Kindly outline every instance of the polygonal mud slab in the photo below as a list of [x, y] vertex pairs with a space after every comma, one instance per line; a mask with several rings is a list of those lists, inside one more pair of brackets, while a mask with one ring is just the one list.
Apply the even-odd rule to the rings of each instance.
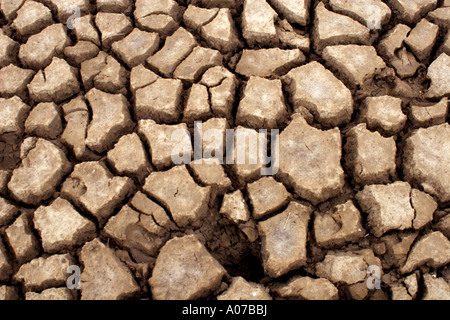
[[114, 148], [109, 151], [107, 157], [108, 161], [119, 175], [130, 175], [142, 179], [150, 172], [150, 165], [147, 159], [147, 155], [143, 144], [136, 132], [131, 134], [122, 136], [116, 144]]
[[21, 166], [13, 171], [11, 179], [8, 184], [8, 188], [12, 196], [16, 199], [27, 204], [31, 204], [36, 205], [52, 196], [64, 175], [70, 171], [71, 165], [63, 151], [52, 143], [44, 139], [38, 139], [28, 138], [28, 142], [31, 142], [31, 146], [23, 156], [21, 156], [22, 160]]
[[50, 300], [58, 301], [65, 300], [75, 300], [73, 293], [69, 289], [65, 288], [50, 288], [44, 290], [39, 293], [35, 292], [26, 292], [25, 295], [25, 300], [39, 300], [37, 301]]
[[54, 56], [62, 56], [65, 47], [70, 45], [71, 41], [67, 34], [63, 24], [54, 24], [49, 26], [37, 34], [30, 36], [25, 44], [21, 45], [18, 56], [23, 65], [32, 69], [44, 69], [51, 61]]
[[368, 268], [371, 265], [377, 265], [381, 268], [381, 262], [373, 253], [369, 248], [355, 252], [335, 251], [329, 251], [324, 260], [316, 265], [316, 275], [327, 279], [336, 284], [344, 283], [345, 284], [350, 285], [358, 283], [366, 279]]
[[2, 120], [0, 124], [0, 136], [12, 135], [16, 137], [21, 136], [24, 130], [24, 124], [29, 111], [30, 107], [22, 101], [19, 97], [16, 96], [11, 98], [7, 99], [0, 98], [0, 116]]
[[222, 203], [219, 213], [224, 215], [236, 224], [245, 223], [250, 219], [250, 212], [244, 198], [242, 192], [239, 190], [233, 191], [235, 192], [225, 194]]
[[371, 0], [363, 2], [357, 1], [335, 0], [331, 0], [330, 5], [333, 11], [343, 14], [347, 15], [352, 18], [356, 20], [366, 26], [370, 29], [380, 29], [390, 20], [391, 16], [391, 10], [387, 4], [380, 0]]
[[222, 278], [226, 273], [225, 269], [214, 259], [203, 245], [198, 241], [196, 237], [192, 236], [177, 237], [167, 242], [160, 252], [156, 261], [152, 276], [149, 281], [152, 291], [154, 300], [181, 300], [196, 299], [204, 297], [214, 290], [218, 288], [221, 282]]
[[34, 217], [33, 222], [41, 237], [43, 249], [49, 253], [53, 253], [60, 252], [71, 249], [95, 238], [96, 234], [96, 228], [95, 224], [78, 213], [68, 201], [58, 197], [51, 205], [39, 207], [34, 213]]
[[2, 240], [0, 238], [0, 281], [8, 281], [10, 276], [13, 272], [11, 262], [4, 244]]
[[289, 194], [283, 184], [277, 181], [272, 177], [264, 177], [256, 181], [247, 185], [248, 196], [253, 210], [252, 214], [255, 219], [261, 219], [283, 207], [288, 202]]
[[29, 134], [52, 140], [57, 138], [60, 134], [62, 130], [62, 122], [58, 110], [56, 103], [41, 103], [36, 106], [33, 109], [30, 113], [25, 123], [25, 132]]
[[390, 59], [394, 58], [396, 51], [402, 47], [404, 41], [407, 37], [411, 29], [411, 28], [406, 25], [402, 24], [397, 24], [395, 27], [388, 31], [386, 35], [384, 35], [380, 42], [378, 46], [378, 51], [382, 56]]
[[18, 208], [7, 200], [1, 197], [0, 198], [0, 226], [6, 225], [7, 224], [15, 217], [18, 212]]
[[375, 48], [371, 46], [349, 45], [339, 45], [335, 46], [330, 46], [324, 49], [323, 53], [323, 57], [329, 65], [344, 75], [350, 82], [355, 87], [364, 85], [368, 81], [373, 81], [373, 77], [384, 69], [386, 65], [382, 58], [378, 56]]
[[87, 147], [86, 142], [87, 129], [89, 124], [89, 111], [85, 100], [81, 97], [77, 97], [62, 106], [66, 123], [65, 129], [61, 136], [61, 141], [70, 148], [78, 160], [84, 160], [89, 158], [92, 153]]
[[443, 7], [436, 9], [428, 13], [427, 17], [430, 21], [435, 23], [444, 28], [448, 23], [450, 20], [450, 10], [448, 5], [444, 3], [443, 2]]
[[339, 296], [338, 293], [338, 289], [329, 280], [322, 278], [315, 279], [307, 276], [307, 277], [296, 276], [288, 281], [286, 284], [276, 284], [273, 290], [278, 295], [284, 298], [290, 299], [313, 300], [338, 300]]
[[78, 41], [89, 41], [100, 47], [101, 45], [99, 35], [97, 30], [94, 24], [94, 19], [92, 15], [88, 14], [89, 15], [84, 15], [80, 17], [75, 17], [72, 21], [73, 26], [76, 26], [73, 31]]
[[217, 300], [272, 300], [272, 299], [268, 292], [269, 290], [262, 285], [246, 281], [243, 277], [234, 277], [232, 282], [228, 289], [223, 293], [217, 297]]
[[448, 79], [448, 75], [450, 71], [450, 56], [444, 53], [443, 52], [440, 56], [431, 63], [428, 69], [427, 77], [431, 79], [431, 84], [426, 96], [432, 98], [441, 97], [450, 93], [450, 80]]
[[210, 23], [216, 16], [220, 10], [217, 8], [206, 8], [198, 7], [192, 4], [189, 4], [183, 15], [183, 21], [186, 26], [191, 29], [197, 30], [206, 24]]
[[346, 134], [347, 141], [344, 147], [346, 154], [345, 161], [353, 176], [354, 181], [361, 184], [388, 183], [392, 177], [395, 177], [396, 171], [396, 152], [397, 150], [395, 141], [393, 137], [387, 138], [383, 137], [377, 132], [372, 132], [366, 128], [366, 124], [360, 124], [352, 129]]
[[221, 205], [219, 213], [223, 215], [228, 219], [238, 226], [241, 231], [246, 235], [248, 241], [252, 242], [256, 241], [258, 237], [258, 233], [255, 222], [251, 219], [251, 215], [247, 204], [241, 191], [239, 190], [233, 191], [235, 192], [225, 194]]
[[230, 190], [232, 186], [232, 183], [230, 179], [227, 175], [222, 165], [216, 164], [203, 163], [197, 164], [192, 162], [189, 166], [192, 171], [192, 173], [197, 180], [204, 185], [211, 186], [213, 195], [215, 191], [219, 195], [223, 194]]
[[448, 238], [450, 238], [450, 216], [448, 215], [443, 218], [437, 223], [436, 228], [440, 231]]
[[327, 46], [352, 43], [359, 44], [368, 44], [370, 35], [370, 29], [347, 16], [335, 13], [326, 9], [324, 3], [320, 2], [315, 9], [315, 17], [313, 33], [314, 46], [316, 50], [321, 51]]
[[350, 200], [345, 203], [337, 205], [327, 212], [323, 213], [316, 212], [314, 219], [314, 234], [316, 241], [319, 246], [326, 247], [341, 246], [346, 243], [358, 241], [358, 240], [363, 238], [365, 234], [365, 230], [362, 226], [362, 221], [360, 213], [351, 200]]
[[99, 52], [99, 48], [96, 45], [89, 41], [79, 41], [76, 45], [69, 47], [64, 48], [64, 53], [69, 63], [78, 66], [83, 62], [87, 60], [91, 59], [97, 56]]
[[[325, 131], [309, 126], [305, 119], [300, 116], [296, 116], [285, 130], [280, 134], [279, 141], [280, 146], [279, 151], [279, 171], [277, 175], [286, 185], [293, 187], [295, 191], [299, 196], [316, 204], [325, 201], [329, 198], [335, 196], [341, 192], [344, 185], [344, 172], [341, 166], [341, 136], [338, 128]], [[297, 142], [302, 140], [302, 144]]]
[[139, 20], [153, 14], [163, 14], [168, 15], [177, 20], [178, 20], [182, 8], [179, 6], [175, 0], [137, 0], [135, 4], [135, 8], [134, 15], [137, 20]]
[[408, 36], [405, 40], [405, 43], [411, 50], [420, 61], [422, 61], [428, 58], [436, 42], [439, 30], [439, 27], [425, 19], [422, 19], [410, 32]]
[[296, 202], [291, 202], [287, 209], [283, 212], [258, 224], [258, 228], [262, 241], [262, 256], [264, 269], [265, 273], [271, 277], [276, 278], [290, 271], [305, 265], [307, 257], [307, 234], [308, 224], [312, 210], [311, 208]]
[[22, 7], [18, 10], [16, 19], [13, 20], [12, 26], [17, 32], [19, 36], [23, 37], [37, 33], [54, 22], [52, 16], [50, 9], [41, 3], [34, 1], [26, 1]]
[[239, 183], [243, 185], [247, 182], [255, 180], [261, 176], [265, 172], [270, 174], [271, 170], [265, 167], [266, 160], [266, 156], [264, 153], [267, 143], [266, 138], [266, 133], [252, 129], [239, 126], [235, 128], [234, 135], [234, 145], [233, 152], [227, 155], [226, 164], [232, 164], [232, 168], [237, 177]]
[[368, 225], [371, 230], [371, 233], [378, 237], [391, 230], [404, 230], [412, 227], [412, 221], [415, 217], [415, 213], [410, 201], [411, 187], [408, 183], [398, 181], [389, 185], [373, 185], [367, 186], [357, 194], [357, 199], [359, 204], [364, 212], [368, 213]]
[[418, 278], [416, 274], [411, 274], [405, 278], [404, 283], [408, 291], [408, 294], [414, 298], [416, 297], [418, 290]]
[[113, 211], [123, 200], [133, 188], [133, 183], [130, 178], [113, 176], [104, 163], [100, 162], [83, 162], [75, 166], [73, 172], [64, 182], [61, 189], [61, 195], [71, 200], [77, 205], [87, 210], [98, 220], [101, 225], [112, 215]]
[[265, 45], [270, 45], [276, 43], [276, 30], [274, 20], [278, 15], [265, 0], [245, 0], [242, 15], [242, 33], [244, 38], [250, 46]]
[[80, 278], [81, 296], [81, 300], [116, 300], [130, 298], [139, 291], [139, 286], [137, 285], [133, 276], [129, 269], [121, 262], [112, 249], [105, 246], [99, 239], [95, 239], [85, 244], [81, 250], [80, 255], [80, 260], [83, 264], [84, 268]]
[[38, 240], [32, 232], [32, 224], [30, 216], [26, 214], [22, 213], [5, 231], [7, 241], [12, 249], [15, 259], [20, 265], [31, 260], [39, 256], [40, 250], [40, 245]]
[[238, 107], [236, 118], [236, 124], [257, 129], [273, 129], [278, 127], [285, 119], [287, 115], [287, 109], [285, 105], [283, 92], [282, 89], [282, 84], [280, 80], [272, 80], [256, 77], [250, 77], [244, 90], [243, 96]]
[[392, 65], [395, 69], [400, 78], [402, 79], [414, 76], [416, 72], [420, 66], [420, 63], [415, 59], [414, 55], [405, 48], [402, 48], [397, 54], [391, 61]]
[[[234, 51], [241, 46], [241, 42], [239, 39], [238, 33], [229, 9], [227, 8], [221, 8], [215, 16], [212, 21], [206, 24], [201, 28], [201, 32], [203, 37], [211, 47], [219, 50], [225, 54]], [[211, 10], [210, 8], [205, 10]]]
[[189, 225], [200, 227], [207, 214], [210, 195], [210, 187], [201, 187], [195, 183], [185, 166], [176, 166], [166, 172], [153, 172], [147, 178], [144, 187], [144, 191], [150, 194], [164, 204], [168, 209], [177, 225], [181, 227], [185, 227]]
[[145, 87], [153, 83], [154, 82], [158, 79], [158, 75], [157, 75], [152, 71], [148, 69], [142, 64], [131, 69], [130, 76], [130, 89], [133, 95], [135, 96], [137, 90], [141, 88]]
[[61, 286], [66, 284], [68, 267], [75, 264], [75, 261], [70, 254], [61, 254], [59, 255], [52, 255], [46, 258], [42, 257], [33, 260], [26, 264], [22, 265], [18, 271], [14, 276], [15, 280], [22, 282], [27, 291], [40, 291], [48, 288]]
[[156, 33], [151, 33], [143, 31], [139, 29], [135, 28], [132, 32], [123, 39], [112, 44], [112, 50], [131, 68], [143, 63], [150, 56], [158, 49], [159, 45], [159, 35]]
[[[128, 71], [115, 59], [111, 56], [107, 56], [103, 51], [98, 56], [100, 64], [98, 66], [96, 71], [94, 68], [94, 73], [92, 74], [87, 87], [86, 90], [92, 85], [96, 88], [103, 91], [110, 93], [120, 93], [126, 95], [127, 93], [128, 75]], [[81, 71], [82, 79], [84, 75], [83, 71], [90, 68], [83, 68], [84, 66], [82, 63], [82, 69]]]
[[284, 78], [284, 82], [290, 95], [291, 102], [296, 109], [302, 106], [307, 108], [322, 125], [334, 127], [349, 121], [353, 112], [353, 100], [350, 90], [329, 71], [317, 62], [312, 62], [308, 64], [291, 70]]
[[66, 23], [68, 19], [73, 13], [73, 6], [77, 7], [80, 13], [80, 15], [84, 15], [90, 11], [90, 4], [89, 0], [68, 0], [70, 1], [64, 0], [43, 0], [42, 2], [55, 12], [57, 20], [62, 23]]
[[238, 82], [235, 75], [225, 68], [223, 67], [217, 66], [207, 70], [203, 75], [201, 80], [201, 84], [209, 87], [210, 103], [213, 114], [219, 117], [224, 117], [230, 120], [232, 117], [232, 110], [235, 97], [235, 93], [237, 88]]
[[417, 189], [412, 189], [411, 196], [411, 204], [415, 211], [415, 217], [413, 221], [413, 227], [416, 229], [421, 229], [433, 220], [434, 214], [438, 206], [435, 200], [428, 194]]
[[140, 212], [149, 216], [152, 216], [155, 222], [156, 223], [167, 230], [176, 230], [178, 229], [174, 223], [169, 216], [162, 207], [151, 200], [141, 192], [138, 191], [132, 199], [130, 203], [132, 207]]
[[391, 285], [391, 288], [392, 300], [412, 300], [412, 298], [408, 293], [407, 288], [400, 284], [393, 284], [395, 285]]
[[86, 91], [94, 87], [94, 81], [97, 76], [105, 69], [107, 57], [109, 56], [104, 52], [100, 50], [97, 56], [91, 59], [84, 61], [80, 66], [80, 73], [83, 85]]
[[125, 96], [118, 94], [111, 94], [103, 92], [94, 88], [89, 91], [85, 96], [90, 105], [93, 114], [92, 119], [87, 130], [87, 134], [85, 144], [92, 150], [100, 153], [105, 151], [112, 147], [115, 141], [122, 135], [131, 131], [134, 124], [130, 115], [129, 104]]
[[410, 137], [406, 139], [406, 143], [403, 156], [403, 170], [406, 180], [422, 186], [425, 191], [437, 197], [440, 202], [446, 202], [450, 200], [450, 172], [446, 164], [450, 163], [450, 125], [447, 123], [441, 125], [415, 130]]
[[187, 93], [187, 96], [183, 113], [183, 121], [189, 125], [193, 125], [195, 121], [203, 121], [211, 117], [212, 113], [210, 106], [208, 88], [201, 84], [196, 83], [191, 86]]
[[377, 130], [386, 135], [394, 135], [400, 132], [406, 123], [407, 117], [402, 110], [402, 99], [390, 96], [379, 96], [377, 97], [369, 97], [365, 99], [362, 111], [362, 118], [366, 121], [368, 129], [373, 130]]
[[291, 23], [296, 23], [304, 26], [309, 23], [309, 12], [311, 0], [269, 0], [270, 4], [280, 13]]
[[190, 54], [178, 65], [174, 71], [173, 76], [175, 78], [191, 82], [197, 81], [205, 71], [212, 67], [222, 65], [222, 56], [219, 51], [207, 48], [199, 47], [199, 46], [194, 48]]
[[294, 30], [290, 24], [288, 24], [286, 20], [282, 20], [277, 28], [277, 35], [281, 44], [285, 47], [293, 49], [299, 49], [306, 53], [310, 51], [310, 47], [311, 43], [309, 36], [294, 32]]
[[397, 233], [386, 235], [382, 237], [385, 249], [385, 257], [384, 261], [389, 265], [395, 265], [398, 269], [405, 263], [412, 244], [416, 239], [419, 233], [415, 232], [412, 233], [407, 232], [403, 233]]
[[8, 65], [17, 61], [17, 53], [19, 49], [19, 43], [15, 41], [3, 33], [3, 31], [0, 31], [0, 68], [2, 68]]
[[434, 9], [437, 5], [438, 0], [389, 0], [389, 4], [392, 8], [398, 12], [399, 18], [406, 22], [406, 23], [410, 23], [417, 22], [417, 20], [427, 12]]
[[277, 48], [269, 48], [271, 49], [248, 50], [244, 50], [240, 59], [236, 67], [236, 72], [248, 77], [254, 76], [263, 77], [267, 77], [275, 75], [281, 75], [293, 67], [302, 63], [305, 62], [306, 58], [302, 52], [298, 49], [285, 50]]
[[176, 22], [172, 16], [165, 14], [151, 14], [139, 19], [136, 24], [140, 28], [149, 32], [155, 32], [159, 33], [162, 37], [166, 37], [171, 35], [176, 30], [181, 26]]
[[38, 102], [54, 102], [58, 103], [76, 94], [81, 90], [77, 78], [77, 70], [69, 65], [65, 60], [54, 57], [50, 65], [48, 65], [42, 72], [40, 69], [28, 86], [30, 98]]
[[426, 289], [424, 294], [423, 300], [450, 300], [450, 286], [448, 282], [447, 282], [445, 278], [438, 278], [434, 275], [427, 274], [423, 276]]
[[450, 242], [439, 230], [428, 234], [423, 237], [412, 247], [405, 264], [399, 269], [402, 274], [408, 273], [420, 266], [426, 264], [431, 267], [436, 268], [447, 264], [450, 260]]
[[18, 300], [19, 298], [18, 291], [17, 287], [13, 286], [0, 285], [0, 301], [7, 300]]
[[180, 115], [180, 104], [183, 87], [181, 80], [175, 79], [170, 79], [158, 78], [156, 81], [143, 88], [137, 90], [135, 96], [135, 112], [137, 119], [152, 119], [160, 123], [173, 123], [177, 121]]

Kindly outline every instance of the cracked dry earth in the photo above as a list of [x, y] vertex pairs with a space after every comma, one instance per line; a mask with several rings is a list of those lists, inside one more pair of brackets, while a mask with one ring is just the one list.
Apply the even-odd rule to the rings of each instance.
[[[450, 91], [450, 0], [189, 0], [0, 0], [0, 299], [450, 299], [450, 128], [447, 108]], [[266, 166], [260, 158], [256, 164], [201, 164], [173, 165], [172, 154], [177, 150], [194, 153], [193, 132], [200, 132], [194, 121], [203, 120], [203, 130], [216, 129], [225, 136], [225, 129], [235, 129], [235, 135], [258, 136], [259, 129], [279, 129], [278, 173], [263, 177], [260, 169]], [[65, 285], [74, 265], [81, 271], [80, 290], [70, 290]], [[223, 139], [201, 145], [205, 154], [224, 147]], [[177, 128], [186, 133], [177, 141], [170, 140]]]

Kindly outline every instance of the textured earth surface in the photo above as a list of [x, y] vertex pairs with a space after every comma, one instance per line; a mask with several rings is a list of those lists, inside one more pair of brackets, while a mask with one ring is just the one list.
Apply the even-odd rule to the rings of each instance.
[[[0, 0], [0, 300], [83, 299], [310, 299], [395, 299], [450, 299], [450, 130], [448, 107], [450, 92], [450, 0]], [[242, 147], [247, 162], [174, 163], [174, 156], [188, 161], [200, 149], [205, 158], [238, 160], [224, 150], [229, 142], [226, 129], [234, 129], [235, 151]], [[279, 129], [279, 137], [266, 141], [262, 130]], [[277, 171], [263, 170], [272, 165], [259, 152], [268, 149]]]

